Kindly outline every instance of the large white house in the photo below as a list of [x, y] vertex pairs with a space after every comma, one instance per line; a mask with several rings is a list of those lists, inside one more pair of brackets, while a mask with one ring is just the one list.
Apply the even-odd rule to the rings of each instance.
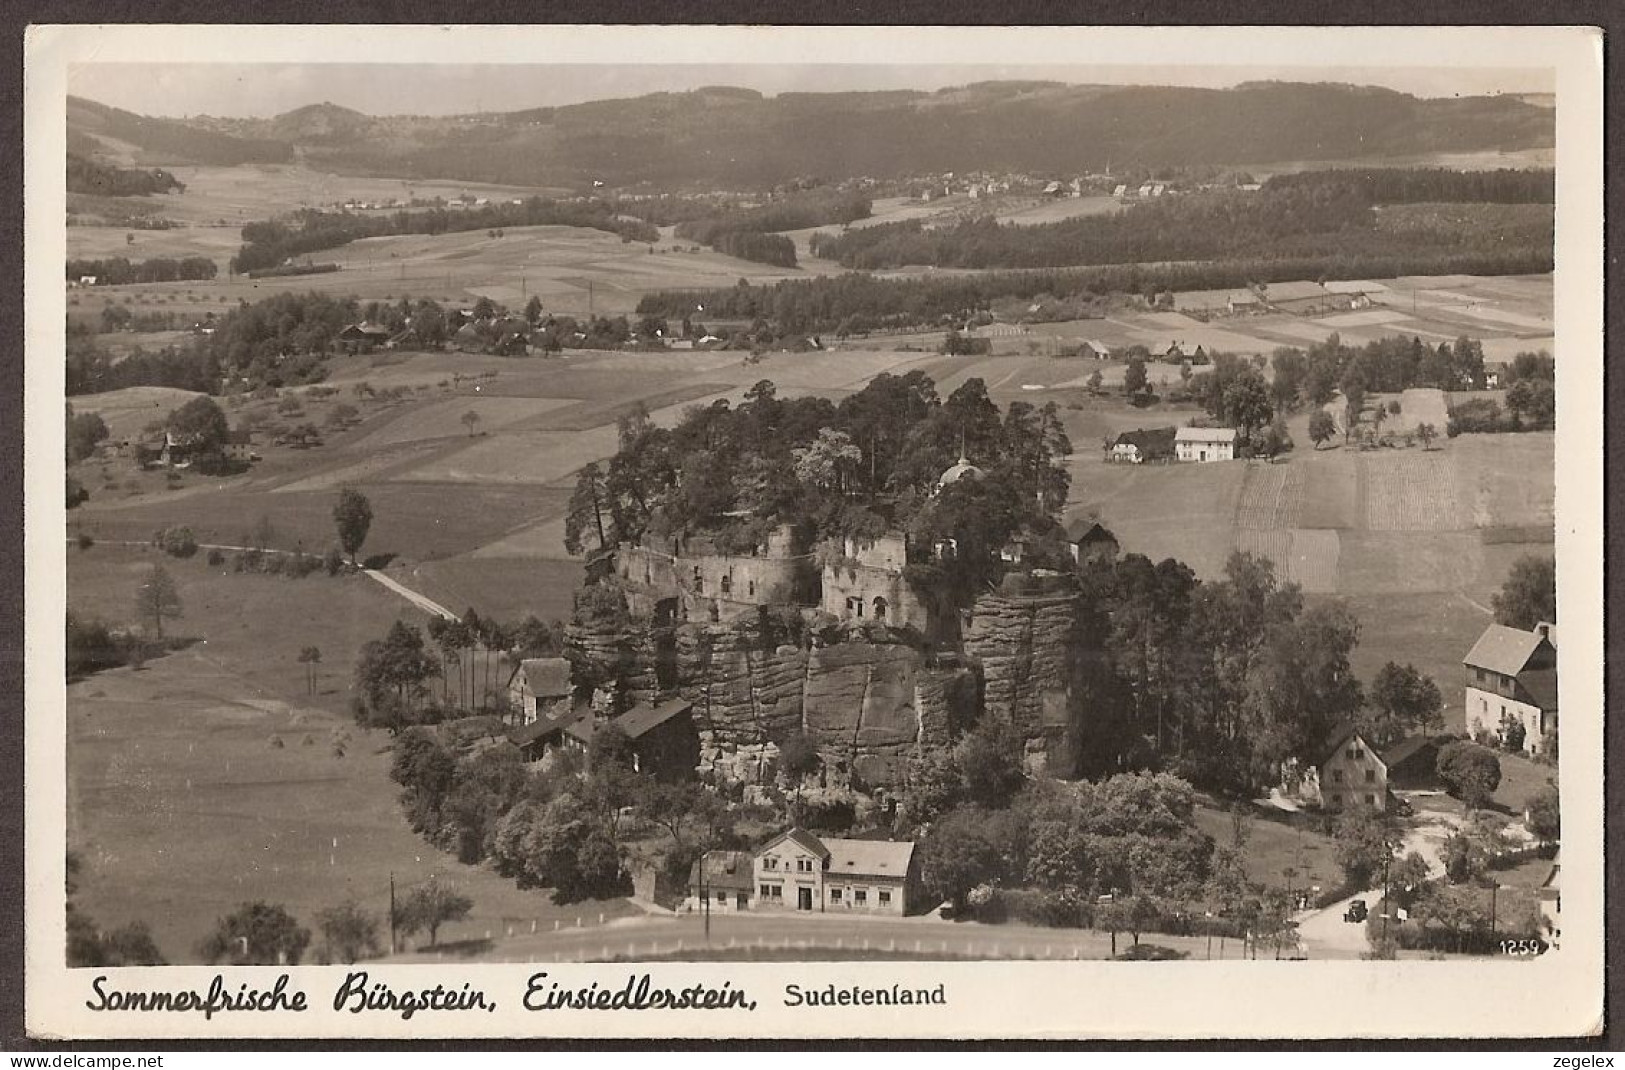
[[779, 834], [752, 853], [711, 851], [694, 865], [691, 875], [687, 910], [781, 910], [823, 913], [860, 913], [902, 916], [918, 906], [919, 878], [914, 842], [857, 840], [817, 836], [797, 826]]
[[1183, 427], [1176, 432], [1175, 441], [1176, 459], [1182, 462], [1204, 462], [1235, 460], [1237, 431], [1233, 428]]
[[1505, 740], [1508, 732], [1520, 727], [1523, 733], [1522, 749], [1539, 755], [1545, 746], [1544, 735], [1558, 728], [1558, 696], [1555, 627], [1541, 622], [1532, 632], [1491, 623], [1464, 659], [1466, 722], [1471, 734], [1490, 733]]

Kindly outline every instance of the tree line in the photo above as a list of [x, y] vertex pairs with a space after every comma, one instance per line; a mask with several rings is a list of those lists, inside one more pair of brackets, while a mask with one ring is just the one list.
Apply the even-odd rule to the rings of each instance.
[[95, 277], [97, 285], [118, 285], [137, 283], [206, 280], [215, 278], [218, 273], [218, 265], [209, 257], [153, 258], [134, 262], [122, 257], [105, 259], [71, 259], [66, 262], [66, 278], [73, 283], [86, 276]]
[[142, 196], [185, 191], [185, 185], [170, 172], [162, 169], [126, 169], [104, 164], [90, 158], [70, 152], [66, 158], [66, 192], [109, 197]]
[[461, 210], [436, 209], [373, 214], [302, 209], [284, 218], [249, 223], [242, 228], [243, 246], [230, 262], [233, 273], [245, 273], [282, 264], [287, 260], [323, 250], [341, 247], [361, 238], [405, 234], [437, 234], [522, 226], [561, 225], [595, 229], [618, 235], [627, 241], [655, 242], [660, 232], [646, 221], [621, 217], [611, 204], [598, 200], [558, 201], [532, 197], [519, 204], [494, 204]]
[[819, 333], [845, 334], [961, 323], [999, 299], [1067, 298], [1090, 295], [1129, 294], [1153, 297], [1164, 292], [1245, 287], [1250, 284], [1315, 279], [1355, 279], [1460, 273], [1490, 275], [1547, 273], [1553, 269], [1550, 243], [1543, 249], [1491, 249], [1466, 253], [1414, 248], [1401, 255], [1331, 254], [1183, 264], [1134, 264], [992, 272], [944, 277], [881, 278], [862, 272], [783, 280], [767, 285], [744, 282], [727, 288], [656, 291], [642, 297], [637, 312], [679, 318], [703, 303], [708, 315], [726, 319], [758, 320], [778, 338]]
[[[1000, 224], [991, 215], [947, 225], [915, 220], [848, 230], [838, 235], [815, 234], [812, 253], [858, 271], [916, 265], [973, 269], [1058, 267], [1073, 265], [1264, 259], [1334, 258], [1352, 255], [1376, 257], [1452, 252], [1469, 254], [1505, 252], [1508, 236], [1483, 221], [1462, 221], [1421, 230], [1383, 227], [1363, 185], [1325, 181], [1272, 186], [1259, 193], [1205, 192], [1145, 201], [1113, 214], [1083, 216], [1046, 224]], [[1522, 224], [1520, 251], [1551, 250], [1552, 220], [1549, 212], [1531, 220], [1518, 213], [1507, 217]]]
[[1264, 192], [1330, 186], [1352, 188], [1370, 204], [1437, 203], [1516, 203], [1555, 204], [1555, 171], [1551, 169], [1502, 169], [1478, 171], [1462, 171], [1445, 168], [1336, 168], [1274, 175], [1264, 183]]
[[675, 237], [708, 245], [720, 252], [745, 259], [787, 267], [796, 267], [796, 247], [792, 240], [774, 232], [835, 223], [844, 224], [868, 217], [872, 211], [872, 202], [865, 194], [831, 189], [822, 189], [797, 194], [753, 208], [735, 210], [677, 223]]

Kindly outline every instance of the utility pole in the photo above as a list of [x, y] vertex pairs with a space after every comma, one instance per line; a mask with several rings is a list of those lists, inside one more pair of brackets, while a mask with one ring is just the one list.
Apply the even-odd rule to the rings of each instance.
[[1388, 933], [1388, 922], [1392, 907], [1390, 900], [1389, 875], [1392, 853], [1390, 849], [1385, 855], [1384, 866], [1381, 937], [1382, 942], [1386, 946]]
[[390, 935], [390, 945], [392, 954], [397, 951], [396, 922], [397, 913], [396, 904], [394, 876], [392, 870], [389, 875], [390, 897], [389, 919]]
[[1491, 936], [1493, 945], [1496, 939], [1497, 921], [1497, 903], [1498, 883], [1492, 881], [1491, 886]]

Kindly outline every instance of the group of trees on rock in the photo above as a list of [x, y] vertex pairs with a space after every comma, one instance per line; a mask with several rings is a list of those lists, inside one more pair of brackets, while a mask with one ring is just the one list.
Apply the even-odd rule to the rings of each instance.
[[[805, 542], [903, 529], [922, 544], [945, 538], [959, 539], [960, 558], [981, 558], [966, 547], [992, 550], [1017, 531], [1053, 532], [1067, 497], [1069, 477], [1059, 463], [1071, 450], [1057, 408], [1013, 401], [1002, 414], [979, 378], [971, 378], [943, 400], [929, 377], [918, 371], [899, 376], [884, 373], [838, 403], [819, 397], [780, 399], [771, 381], [757, 382], [737, 407], [724, 401], [688, 410], [673, 429], [658, 427], [641, 408], [619, 420], [619, 448], [606, 467], [591, 464], [581, 471], [566, 520], [566, 546], [577, 554], [654, 534], [710, 535], [724, 552], [749, 550], [780, 524], [789, 524]], [[985, 474], [983, 479], [960, 480], [937, 494], [937, 480], [963, 452]]]

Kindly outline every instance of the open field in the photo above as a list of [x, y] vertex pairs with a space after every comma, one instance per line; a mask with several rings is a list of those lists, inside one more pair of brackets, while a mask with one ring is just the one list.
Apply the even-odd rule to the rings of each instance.
[[1044, 199], [1034, 197], [1006, 198], [995, 202], [995, 218], [1000, 224], [1011, 223], [1029, 225], [1049, 223], [1086, 216], [1115, 213], [1123, 208], [1123, 202], [1109, 195], [1090, 195], [1081, 197], [1063, 197]]
[[119, 441], [136, 438], [149, 423], [165, 421], [169, 413], [201, 394], [168, 387], [143, 386], [69, 398], [76, 414], [98, 414], [107, 426], [110, 440]]
[[[1328, 890], [1340, 884], [1341, 870], [1337, 863], [1332, 839], [1302, 827], [1302, 820], [1258, 806], [1248, 806], [1243, 857], [1248, 880], [1261, 884], [1304, 891], [1317, 887]], [[1203, 801], [1196, 806], [1192, 817], [1197, 828], [1221, 845], [1230, 845], [1234, 838], [1233, 815], [1213, 802]]]
[[[559, 909], [545, 892], [525, 892], [488, 871], [464, 867], [429, 846], [406, 826], [388, 776], [389, 736], [357, 728], [347, 714], [350, 668], [361, 642], [380, 636], [396, 618], [421, 625], [423, 615], [364, 577], [288, 579], [234, 574], [207, 566], [200, 557], [186, 562], [163, 559], [180, 591], [185, 613], [170, 631], [201, 640], [138, 671], [123, 668], [95, 675], [68, 687], [68, 845], [82, 855], [88, 869], [78, 903], [104, 927], [145, 919], [170, 961], [195, 961], [194, 948], [221, 916], [251, 897], [282, 903], [309, 927], [318, 911], [352, 896], [380, 916], [387, 907], [390, 874], [402, 889], [438, 871], [455, 881], [476, 901], [473, 917], [442, 930], [442, 941], [476, 939], [508, 920], [594, 924], [601, 909], [616, 917], [630, 910], [620, 901]], [[131, 594], [155, 554], [99, 546], [74, 556], [68, 580], [68, 606], [117, 623], [129, 620]], [[323, 651], [317, 694], [308, 696], [297, 652], [307, 644]]]

